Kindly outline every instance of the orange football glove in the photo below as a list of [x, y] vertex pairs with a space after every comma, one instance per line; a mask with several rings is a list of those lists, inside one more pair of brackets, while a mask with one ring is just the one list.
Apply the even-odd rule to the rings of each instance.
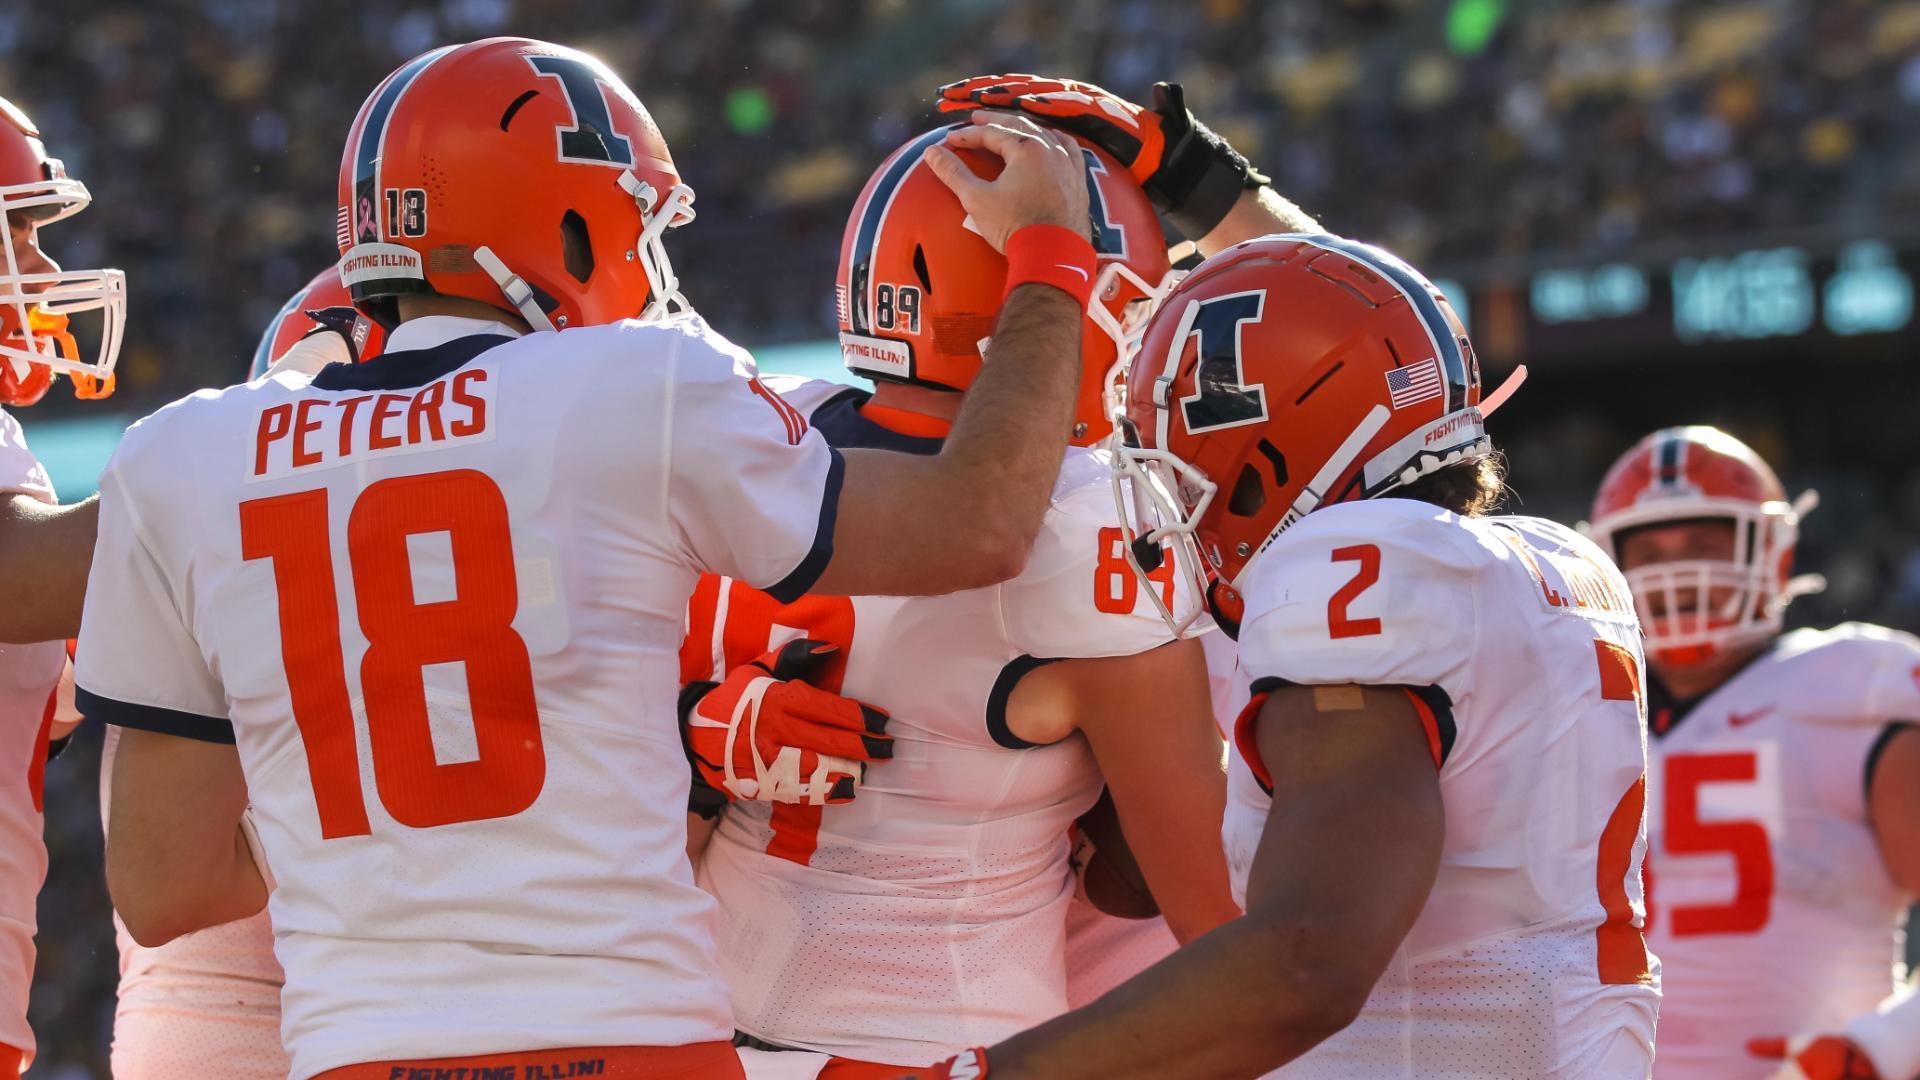
[[1746, 1048], [1757, 1057], [1785, 1060], [1783, 1066], [1774, 1074], [1775, 1080], [1883, 1080], [1874, 1064], [1861, 1049], [1847, 1038], [1837, 1035], [1759, 1038], [1749, 1040]]
[[1214, 229], [1232, 208], [1242, 190], [1268, 184], [1269, 178], [1252, 167], [1226, 140], [1197, 120], [1185, 105], [1183, 89], [1179, 83], [1161, 82], [1153, 86], [1153, 107], [1149, 110], [1089, 83], [1024, 74], [973, 77], [940, 87], [937, 105], [943, 113], [988, 107], [1021, 111], [1050, 126], [1075, 134], [1103, 148], [1126, 167], [1155, 205], [1186, 237], [1196, 240]]
[[884, 731], [890, 716], [881, 710], [801, 682], [835, 651], [835, 645], [801, 638], [730, 671], [724, 683], [692, 683], [681, 691], [682, 737], [698, 783], [710, 790], [706, 795], [696, 789], [693, 810], [711, 818], [726, 801], [741, 800], [819, 805], [851, 801], [863, 777], [866, 762], [892, 758], [891, 740]]
[[901, 1073], [895, 1080], [986, 1080], [989, 1074], [987, 1051], [983, 1048], [975, 1048], [963, 1052], [942, 1062], [929, 1066]]

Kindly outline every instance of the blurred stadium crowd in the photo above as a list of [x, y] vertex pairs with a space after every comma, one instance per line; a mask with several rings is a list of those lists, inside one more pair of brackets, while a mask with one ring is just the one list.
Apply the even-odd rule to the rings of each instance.
[[[1160, 77], [1184, 81], [1192, 105], [1331, 229], [1386, 245], [1434, 273], [1464, 275], [1497, 260], [1632, 258], [1714, 240], [1893, 230], [1920, 219], [1920, 0], [1270, 0], [710, 0], [637, 4], [615, 0], [391, 0], [372, 5], [297, 0], [70, 0], [0, 7], [0, 93], [24, 105], [96, 203], [52, 237], [52, 251], [73, 265], [120, 265], [130, 275], [130, 324], [117, 403], [141, 412], [192, 389], [238, 378], [261, 328], [295, 287], [330, 259], [339, 147], [362, 96], [400, 60], [443, 42], [530, 32], [594, 51], [627, 76], [663, 128], [701, 216], [674, 244], [687, 295], [721, 330], [749, 344], [832, 335], [831, 280], [845, 214], [874, 163], [931, 119], [929, 93], [938, 83], [981, 71], [1063, 72], [1136, 95]], [[1575, 520], [1606, 461], [1655, 425], [1694, 419], [1726, 423], [1778, 464], [1791, 485], [1821, 486], [1828, 505], [1808, 524], [1804, 562], [1833, 579], [1829, 593], [1796, 606], [1797, 622], [1868, 618], [1911, 629], [1920, 624], [1920, 475], [1910, 466], [1920, 435], [1880, 436], [1869, 419], [1919, 388], [1906, 373], [1856, 366], [1851, 375], [1808, 375], [1815, 359], [1776, 353], [1748, 367], [1664, 368], [1665, 357], [1621, 357], [1617, 367], [1541, 372], [1511, 408], [1515, 484], [1529, 512]], [[114, 975], [87, 744], [48, 773], [49, 843], [57, 862], [44, 897], [35, 1022], [45, 1045], [36, 1077], [104, 1077]], [[26, 422], [77, 412], [76, 403], [50, 398]]]

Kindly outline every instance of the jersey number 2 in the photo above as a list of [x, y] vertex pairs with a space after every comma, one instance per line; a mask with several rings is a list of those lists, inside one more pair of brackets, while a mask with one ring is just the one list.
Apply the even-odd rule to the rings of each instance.
[[[348, 551], [360, 630], [368, 643], [359, 667], [376, 788], [383, 807], [399, 824], [419, 828], [514, 815], [530, 807], [543, 789], [546, 765], [528, 649], [511, 624], [519, 602], [507, 507], [497, 483], [480, 471], [453, 470], [379, 480], [361, 493], [348, 518]], [[328, 491], [319, 489], [249, 501], [239, 507], [244, 559], [271, 559], [278, 598], [282, 653], [297, 728], [305, 746], [322, 834], [327, 839], [370, 834], [340, 631], [339, 601], [330, 540]], [[472, 760], [442, 764], [437, 760], [425, 693], [424, 670], [429, 664], [463, 664], [477, 754]], [[455, 596], [423, 604], [416, 599], [408, 546], [413, 535], [446, 534], [452, 555]]]

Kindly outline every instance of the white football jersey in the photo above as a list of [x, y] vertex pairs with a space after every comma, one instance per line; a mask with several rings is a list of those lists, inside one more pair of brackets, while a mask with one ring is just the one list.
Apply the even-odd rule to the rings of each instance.
[[[284, 975], [273, 953], [272, 923], [265, 911], [249, 918], [191, 933], [157, 948], [145, 948], [134, 942], [116, 913], [114, 919], [119, 971], [112, 1051], [112, 1074], [125, 1080], [190, 1080], [216, 1071], [228, 1080], [284, 1080], [291, 1066], [281, 1039], [279, 994]], [[103, 825], [110, 822], [112, 766], [121, 729], [108, 726], [101, 761], [100, 801]]]
[[1080, 1009], [1175, 952], [1180, 944], [1163, 917], [1148, 919], [1126, 919], [1104, 914], [1090, 903], [1076, 897], [1068, 908], [1066, 931], [1067, 1001], [1069, 1009]]
[[[1275, 1075], [1310, 1077], [1644, 1077], [1651, 1060], [1658, 989], [1641, 933], [1645, 737], [1640, 635], [1627, 585], [1595, 545], [1560, 525], [1527, 517], [1462, 518], [1420, 501], [1383, 499], [1324, 507], [1285, 530], [1249, 568], [1240, 658], [1256, 693], [1284, 683], [1398, 685], [1412, 688], [1430, 719], [1428, 737], [1437, 759], [1446, 826], [1438, 876], [1421, 913], [1354, 1023]], [[1270, 807], [1249, 730], [1242, 730], [1230, 770], [1225, 840], [1231, 876], [1240, 901]]]
[[381, 358], [191, 395], [133, 426], [101, 479], [102, 516], [79, 652], [81, 710], [107, 722], [238, 744], [264, 855], [278, 881], [269, 906], [285, 982], [282, 1027], [296, 1079], [352, 1063], [572, 1047], [679, 1045], [727, 1038], [733, 1030], [707, 927], [712, 900], [694, 885], [684, 850], [688, 772], [673, 710], [686, 603], [701, 572], [727, 573], [791, 598], [805, 591], [828, 561], [842, 459], [752, 374], [751, 360], [692, 316], [661, 325], [622, 323], [520, 337], [494, 323], [433, 316], [399, 326]]
[[[843, 657], [817, 683], [890, 712], [894, 758], [869, 768], [856, 801], [823, 809], [744, 802], [729, 806], [705, 855], [700, 881], [719, 899], [717, 938], [739, 1030], [767, 1043], [910, 1067], [1006, 1037], [1066, 1009], [1065, 919], [1074, 884], [1068, 861], [1068, 826], [1094, 804], [1104, 784], [1086, 741], [1077, 735], [1049, 745], [1027, 744], [1007, 728], [1005, 704], [1021, 676], [1053, 659], [1137, 654], [1170, 641], [1171, 634], [1118, 551], [1120, 531], [1104, 452], [1069, 449], [1039, 538], [1023, 574], [998, 586], [925, 599], [811, 597], [783, 606], [735, 581], [704, 580], [691, 608], [683, 677], [710, 680], [790, 639], [806, 635], [840, 645]], [[898, 435], [859, 415], [860, 391], [814, 381], [781, 390], [835, 446], [933, 453], [939, 440]]]
[[1655, 701], [1650, 785], [1649, 944], [1661, 959], [1664, 987], [1656, 1076], [1725, 1080], [1769, 1077], [1778, 1064], [1754, 1058], [1744, 1048], [1749, 1038], [1838, 1030], [1892, 993], [1908, 897], [1889, 877], [1868, 818], [1868, 762], [1891, 724], [1920, 721], [1920, 639], [1878, 627], [1847, 623], [1829, 630], [1800, 630], [1785, 635], [1721, 686], [1690, 704]]
[[[67, 659], [63, 642], [26, 645], [0, 644], [0, 760], [16, 764], [0, 788], [0, 1043], [21, 1050], [30, 1062], [36, 1045], [26, 1017], [35, 956], [36, 900], [48, 869], [40, 798], [52, 697]], [[29, 450], [17, 420], [0, 409], [0, 499], [23, 495], [52, 505], [56, 500], [47, 472]]]

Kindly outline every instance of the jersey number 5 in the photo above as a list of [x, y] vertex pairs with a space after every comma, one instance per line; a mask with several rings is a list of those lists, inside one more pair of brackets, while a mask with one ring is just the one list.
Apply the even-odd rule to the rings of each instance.
[[[514, 815], [530, 807], [543, 789], [546, 765], [528, 650], [512, 624], [519, 600], [506, 503], [495, 481], [479, 471], [453, 470], [379, 480], [361, 493], [348, 518], [348, 551], [360, 630], [367, 642], [359, 668], [376, 787], [383, 807], [399, 824], [419, 828]], [[249, 501], [239, 507], [243, 558], [271, 560], [278, 597], [282, 655], [296, 722], [306, 753], [324, 839], [371, 834], [361, 782], [359, 754], [345, 669], [329, 522], [328, 491], [319, 489]], [[477, 755], [471, 760], [442, 764], [436, 756], [425, 693], [426, 665], [463, 664]], [[416, 597], [408, 544], [412, 536], [446, 534], [453, 559], [455, 596], [422, 604]]]
[[1701, 788], [1708, 784], [1753, 784], [1758, 778], [1757, 755], [1751, 751], [1670, 755], [1665, 758], [1664, 789], [1664, 849], [1669, 856], [1723, 854], [1731, 857], [1736, 878], [1733, 898], [1723, 904], [1675, 906], [1668, 915], [1674, 937], [1708, 934], [1754, 933], [1764, 928], [1770, 919], [1775, 869], [1767, 826], [1756, 820], [1703, 820], [1700, 814]]

